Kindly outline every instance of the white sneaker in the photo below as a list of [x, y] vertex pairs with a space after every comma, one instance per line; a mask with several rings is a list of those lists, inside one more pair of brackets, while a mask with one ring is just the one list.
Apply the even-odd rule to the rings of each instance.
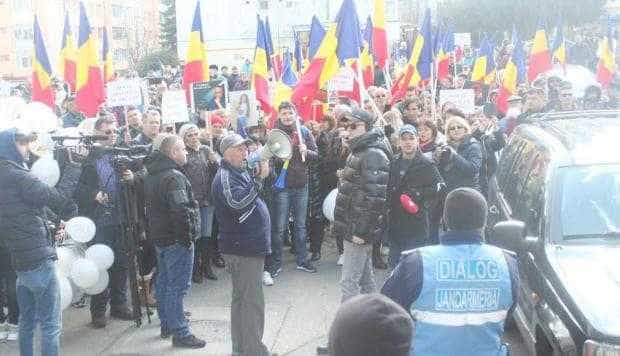
[[264, 271], [263, 274], [263, 284], [266, 286], [272, 286], [274, 285], [274, 281], [270, 273], [266, 271]]
[[19, 329], [18, 325], [7, 323], [7, 336], [6, 340], [9, 341], [14, 341], [18, 340]]
[[344, 255], [342, 254], [340, 254], [338, 259], [337, 261], [337, 265], [339, 266], [343, 266], [344, 262]]
[[7, 322], [0, 324], [0, 342], [2, 342], [6, 341], [8, 334], [7, 326]]

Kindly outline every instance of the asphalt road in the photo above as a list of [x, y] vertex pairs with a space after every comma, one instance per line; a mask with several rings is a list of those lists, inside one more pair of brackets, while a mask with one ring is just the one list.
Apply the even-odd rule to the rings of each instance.
[[[81, 355], [230, 355], [230, 309], [231, 287], [229, 274], [221, 269], [216, 272], [221, 279], [215, 282], [209, 281], [205, 284], [193, 285], [191, 294], [186, 298], [186, 310], [192, 311], [190, 327], [195, 334], [207, 340], [207, 348], [200, 350], [178, 350], [171, 347], [170, 341], [159, 339], [159, 325], [156, 315], [150, 325], [145, 318], [145, 325], [137, 329], [132, 322], [111, 321], [104, 330], [94, 330], [88, 326], [90, 319], [88, 308], [80, 309], [68, 308], [63, 315], [62, 355]], [[277, 278], [274, 286], [264, 288], [266, 304], [266, 320], [264, 341], [269, 348], [280, 355], [301, 356], [313, 356], [317, 345], [326, 345], [326, 334], [340, 302], [340, 290], [338, 282], [340, 277], [340, 267], [336, 266], [337, 253], [334, 241], [327, 241], [324, 246], [323, 258], [319, 265], [317, 275], [296, 271], [293, 256], [286, 251], [284, 272]], [[516, 330], [507, 332], [506, 339], [512, 346], [512, 355], [528, 355]], [[0, 343], [0, 355], [18, 355], [17, 343]], [[386, 278], [386, 271], [377, 271], [376, 279], [379, 287]]]

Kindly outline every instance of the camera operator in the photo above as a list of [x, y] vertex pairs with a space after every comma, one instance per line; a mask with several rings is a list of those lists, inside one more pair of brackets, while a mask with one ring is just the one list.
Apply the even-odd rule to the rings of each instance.
[[201, 348], [206, 345], [205, 341], [197, 338], [190, 332], [183, 308], [183, 299], [190, 289], [194, 254], [194, 242], [199, 235], [200, 221], [198, 204], [194, 198], [190, 182], [180, 170], [187, 162], [187, 153], [183, 139], [174, 135], [164, 135], [158, 149], [145, 159], [145, 165], [149, 173], [144, 180], [145, 201], [149, 238], [155, 245], [158, 264], [157, 269], [156, 292], [158, 312], [161, 323], [161, 338], [168, 338], [171, 334], [173, 347]]
[[41, 323], [41, 349], [48, 355], [60, 355], [59, 340], [61, 328], [60, 290], [55, 262], [57, 258], [53, 240], [63, 235], [62, 228], [53, 238], [43, 208], [48, 207], [64, 220], [76, 215], [77, 208], [71, 200], [65, 198], [55, 189], [47, 186], [32, 175], [25, 164], [29, 155], [30, 143], [35, 140], [35, 135], [26, 135], [13, 128], [0, 132], [0, 215], [0, 228], [3, 244], [9, 251], [17, 276], [17, 299], [20, 311], [19, 320], [19, 342], [21, 355], [33, 355], [33, 336], [36, 323]]
[[81, 215], [90, 217], [96, 224], [96, 234], [92, 244], [100, 243], [109, 246], [114, 252], [115, 256], [114, 263], [110, 269], [110, 282], [105, 291], [91, 298], [90, 307], [93, 328], [104, 328], [107, 323], [105, 316], [107, 306], [110, 302], [110, 315], [121, 320], [133, 320], [133, 314], [127, 305], [127, 297], [128, 259], [122, 248], [120, 209], [120, 179], [133, 180], [133, 173], [126, 169], [120, 178], [113, 165], [113, 153], [105, 149], [111, 148], [117, 139], [115, 121], [107, 117], [102, 117], [96, 121], [94, 129], [95, 135], [104, 135], [109, 138], [105, 141], [99, 141], [101, 146], [94, 146], [85, 161], [76, 191], [76, 197]]
[[128, 145], [132, 143], [135, 138], [139, 136], [142, 132], [142, 114], [139, 108], [133, 107], [129, 107], [127, 110], [127, 126], [123, 125], [119, 130], [118, 145], [123, 144]]
[[143, 120], [142, 131], [139, 135], [137, 135], [133, 141], [133, 144], [138, 145], [148, 145], [152, 144], [154, 139], [159, 135], [161, 127], [161, 115], [158, 109], [154, 107], [149, 107], [144, 114]]

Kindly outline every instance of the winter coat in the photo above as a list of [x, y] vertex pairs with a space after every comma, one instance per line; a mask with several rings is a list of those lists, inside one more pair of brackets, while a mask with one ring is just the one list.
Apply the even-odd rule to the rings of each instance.
[[387, 187], [389, 179], [389, 166], [392, 154], [388, 141], [380, 129], [376, 128], [350, 141], [351, 152], [347, 160], [341, 179], [341, 183], [336, 200], [334, 228], [336, 233], [348, 241], [352, 241], [352, 236], [356, 236], [364, 240], [368, 244], [372, 244], [385, 231], [387, 216]]
[[483, 157], [481, 165], [479, 178], [481, 190], [486, 197], [488, 190], [488, 184], [489, 180], [496, 172], [498, 163], [496, 154], [495, 153], [500, 151], [506, 144], [506, 140], [504, 134], [499, 130], [495, 130], [493, 133], [485, 134], [479, 131], [475, 132], [471, 135], [481, 143]]
[[235, 168], [223, 159], [212, 184], [212, 194], [216, 217], [219, 224], [219, 231], [218, 240], [220, 249], [224, 254], [228, 254], [251, 257], [271, 254], [271, 224], [269, 212], [265, 203], [259, 196], [261, 185], [260, 181], [254, 180], [250, 175], [247, 170]]
[[[428, 221], [429, 209], [439, 197], [439, 192], [443, 181], [436, 167], [421, 151], [417, 151], [406, 171], [401, 172], [403, 158], [402, 155], [396, 156], [390, 165], [390, 178], [388, 186], [388, 194], [390, 207], [388, 235], [392, 241], [401, 241], [413, 239], [423, 241], [428, 238]], [[407, 195], [416, 203], [420, 210], [414, 215], [405, 211], [400, 202], [400, 197], [403, 193]]]
[[144, 189], [147, 225], [149, 233], [148, 237], [156, 246], [163, 247], [178, 243], [188, 246], [199, 237], [200, 225], [200, 216], [198, 204], [194, 197], [191, 185], [189, 181], [174, 161], [160, 151], [155, 151], [145, 159], [144, 164], [148, 171], [148, 175], [144, 179]]
[[440, 172], [446, 184], [446, 191], [449, 192], [457, 188], [464, 187], [469, 187], [481, 191], [479, 179], [480, 169], [482, 162], [482, 149], [480, 144], [474, 137], [466, 136], [463, 141], [456, 149], [448, 163], [440, 165]]
[[211, 163], [209, 160], [209, 156], [212, 152], [209, 146], [201, 145], [197, 151], [187, 146], [187, 162], [183, 169], [183, 171], [191, 184], [194, 195], [200, 207], [203, 207], [211, 205], [211, 189], [212, 179], [214, 175], [210, 172], [217, 170], [217, 163]]
[[[289, 137], [294, 148], [292, 158], [290, 159], [287, 172], [286, 187], [295, 189], [298, 188], [302, 188], [308, 184], [309, 174], [309, 162], [319, 158], [317, 147], [315, 140], [311, 133], [306, 127], [302, 126], [301, 131], [303, 138], [303, 142], [307, 148], [305, 163], [302, 159], [299, 149], [299, 144], [300, 142], [295, 125], [291, 126], [285, 126], [280, 122], [278, 122], [278, 128], [286, 133]], [[284, 162], [278, 159], [275, 164], [276, 168], [276, 175], [279, 175]]]
[[57, 258], [52, 235], [44, 210], [46, 206], [65, 221], [77, 214], [77, 207], [71, 200], [66, 198], [54, 188], [48, 186], [32, 175], [26, 167], [15, 145], [15, 129], [0, 132], [0, 188], [0, 239], [2, 243], [10, 253], [14, 267], [18, 271], [27, 271], [37, 268], [42, 263], [48, 260]]

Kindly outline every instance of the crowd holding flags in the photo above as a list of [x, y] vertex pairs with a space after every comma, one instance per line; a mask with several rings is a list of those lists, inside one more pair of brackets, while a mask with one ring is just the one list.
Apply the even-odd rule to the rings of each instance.
[[[363, 29], [358, 18], [354, 0], [344, 0], [335, 21], [328, 24], [327, 32], [315, 15], [312, 19], [306, 52], [296, 32], [292, 44], [293, 52], [274, 47], [268, 18], [258, 20], [257, 40], [251, 81], [256, 97], [264, 112], [271, 113], [276, 102], [284, 97], [290, 98], [298, 107], [300, 115], [306, 120], [311, 116], [313, 102], [321, 96], [317, 93], [336, 75], [342, 66], [349, 66], [356, 75], [354, 95], [346, 95], [357, 101], [361, 101], [363, 91], [374, 83], [375, 67], [387, 71], [389, 58], [385, 16], [385, 0], [374, 0], [374, 8]], [[104, 85], [114, 78], [110, 44], [106, 27], [103, 32], [101, 58], [99, 58], [98, 47], [87, 16], [84, 4], [80, 2], [78, 45], [76, 49], [67, 13], [65, 17], [58, 67], [58, 71], [70, 91], [75, 93], [77, 107], [88, 116], [94, 116], [104, 99]], [[401, 100], [409, 88], [423, 88], [449, 77], [451, 66], [457, 59], [459, 49], [455, 44], [454, 28], [450, 26], [438, 28], [433, 34], [430, 10], [427, 9], [411, 49], [409, 60], [397, 76], [391, 88], [393, 102]], [[514, 94], [518, 85], [526, 81], [533, 81], [557, 63], [567, 68], [567, 50], [561, 21], [559, 21], [550, 46], [544, 26], [538, 24], [529, 55], [525, 53], [522, 42], [513, 30], [512, 52], [499, 80], [501, 101]], [[210, 80], [200, 10], [200, 1], [197, 0], [189, 41], [182, 81], [189, 101], [191, 84]], [[53, 104], [50, 87], [52, 72], [40, 28], [35, 20], [33, 71], [33, 100]], [[472, 68], [470, 81], [488, 85], [496, 81], [495, 49], [490, 38], [484, 35]], [[614, 77], [616, 70], [613, 42], [610, 33], [601, 41], [598, 52], [597, 81], [607, 87]], [[277, 83], [274, 92], [270, 93], [269, 80]], [[500, 111], [504, 112], [506, 104], [500, 102]]]

